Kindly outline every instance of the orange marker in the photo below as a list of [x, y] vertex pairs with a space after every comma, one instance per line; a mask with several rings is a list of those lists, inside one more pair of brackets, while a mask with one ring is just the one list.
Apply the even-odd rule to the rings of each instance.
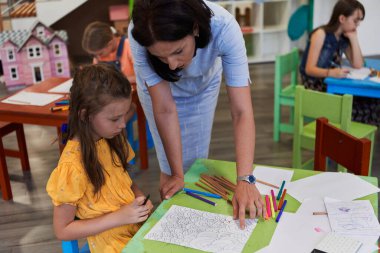
[[57, 107], [52, 107], [50, 108], [51, 112], [64, 111], [69, 110], [69, 106], [55, 106]]
[[278, 208], [281, 209], [283, 203], [286, 193], [286, 189], [284, 189], [282, 196], [280, 200]]

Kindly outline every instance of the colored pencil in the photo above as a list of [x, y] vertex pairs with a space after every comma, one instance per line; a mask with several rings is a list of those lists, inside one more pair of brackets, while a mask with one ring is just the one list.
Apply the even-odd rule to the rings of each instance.
[[287, 189], [284, 189], [283, 194], [282, 192], [282, 196], [280, 200], [278, 208], [280, 208], [281, 210], [282, 206], [282, 205], [284, 201]]
[[313, 212], [313, 215], [327, 215], [327, 212]]
[[256, 183], [257, 181], [258, 183], [266, 185], [274, 188], [279, 189], [279, 187], [277, 186], [266, 182], [258, 179], [256, 179]]
[[284, 210], [287, 203], [287, 200], [285, 200], [281, 209], [276, 219], [277, 224], [278, 223]]
[[272, 198], [274, 211], [277, 212], [278, 208], [277, 210], [277, 206], [276, 197], [275, 197], [273, 189], [271, 189], [271, 196]]
[[281, 187], [280, 188], [276, 199], [279, 200], [280, 200], [282, 193], [285, 183], [285, 179], [282, 183]]
[[200, 191], [187, 188], [183, 188], [184, 191], [186, 192], [190, 192], [198, 194], [205, 196], [214, 198], [218, 198], [218, 199], [222, 198], [221, 196], [216, 194], [205, 192]]
[[194, 193], [189, 192], [185, 192], [186, 194], [195, 198], [202, 201], [214, 206], [218, 205], [216, 203], [202, 197]]

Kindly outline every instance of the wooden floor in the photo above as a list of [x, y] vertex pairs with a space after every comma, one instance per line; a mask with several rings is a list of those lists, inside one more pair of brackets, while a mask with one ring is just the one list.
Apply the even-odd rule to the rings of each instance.
[[[33, 252], [43, 253], [60, 252], [60, 242], [55, 239], [52, 227], [52, 205], [45, 191], [45, 185], [51, 172], [57, 164], [59, 153], [57, 143], [52, 143], [56, 138], [56, 129], [49, 127], [42, 127], [31, 125], [25, 125], [26, 135], [31, 167], [31, 174], [22, 174], [19, 160], [11, 159], [7, 160], [14, 197], [13, 201], [6, 202], [0, 199], [0, 253]], [[273, 86], [274, 64], [257, 64], [250, 66], [251, 77], [255, 85], [252, 86], [252, 94], [254, 106], [256, 126], [256, 140], [255, 163], [262, 164], [290, 167], [292, 155], [292, 139], [290, 135], [282, 135], [280, 143], [274, 143], [272, 139], [273, 105]], [[224, 86], [221, 91], [215, 119], [209, 158], [232, 161], [235, 159], [232, 128], [228, 100]], [[157, 205], [159, 201], [158, 187], [159, 177], [159, 169], [154, 150], [150, 150], [149, 155], [150, 168], [144, 172], [136, 169], [133, 175], [134, 179], [145, 193], [150, 193], [153, 203]], [[380, 135], [378, 130], [373, 165], [373, 172], [378, 178], [380, 174]], [[15, 135], [4, 138], [7, 146], [15, 146]], [[0, 96], [8, 94], [4, 87], [0, 87]]]

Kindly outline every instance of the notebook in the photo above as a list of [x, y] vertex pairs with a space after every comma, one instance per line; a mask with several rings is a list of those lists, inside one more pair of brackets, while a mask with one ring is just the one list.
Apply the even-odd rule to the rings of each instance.
[[312, 252], [313, 253], [357, 253], [362, 244], [361, 242], [352, 238], [341, 236], [334, 233], [328, 233], [316, 247]]

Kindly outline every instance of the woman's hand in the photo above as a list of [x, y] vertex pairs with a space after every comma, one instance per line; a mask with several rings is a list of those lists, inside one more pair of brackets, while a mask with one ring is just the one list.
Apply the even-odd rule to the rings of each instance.
[[117, 218], [120, 222], [120, 225], [131, 224], [139, 223], [140, 222], [145, 221], [148, 217], [153, 207], [152, 203], [149, 201], [145, 204], [147, 205], [142, 205], [145, 199], [145, 197], [143, 196], [139, 196], [131, 203], [127, 205], [122, 206], [117, 212]]
[[160, 185], [160, 191], [161, 199], [168, 199], [172, 197], [173, 195], [184, 187], [184, 180], [183, 176], [174, 175], [170, 176], [166, 174], [162, 173], [161, 172]]
[[249, 215], [251, 219], [258, 217], [265, 217], [266, 209], [264, 202], [258, 190], [254, 184], [250, 184], [246, 182], [242, 181], [238, 181], [238, 183], [232, 200], [233, 206], [233, 215], [234, 219], [239, 219], [241, 229], [245, 229], [245, 215], [246, 209], [249, 210]]
[[328, 72], [328, 76], [336, 78], [346, 78], [350, 71], [348, 70], [350, 69], [342, 68], [332, 68], [334, 69], [329, 69]]

